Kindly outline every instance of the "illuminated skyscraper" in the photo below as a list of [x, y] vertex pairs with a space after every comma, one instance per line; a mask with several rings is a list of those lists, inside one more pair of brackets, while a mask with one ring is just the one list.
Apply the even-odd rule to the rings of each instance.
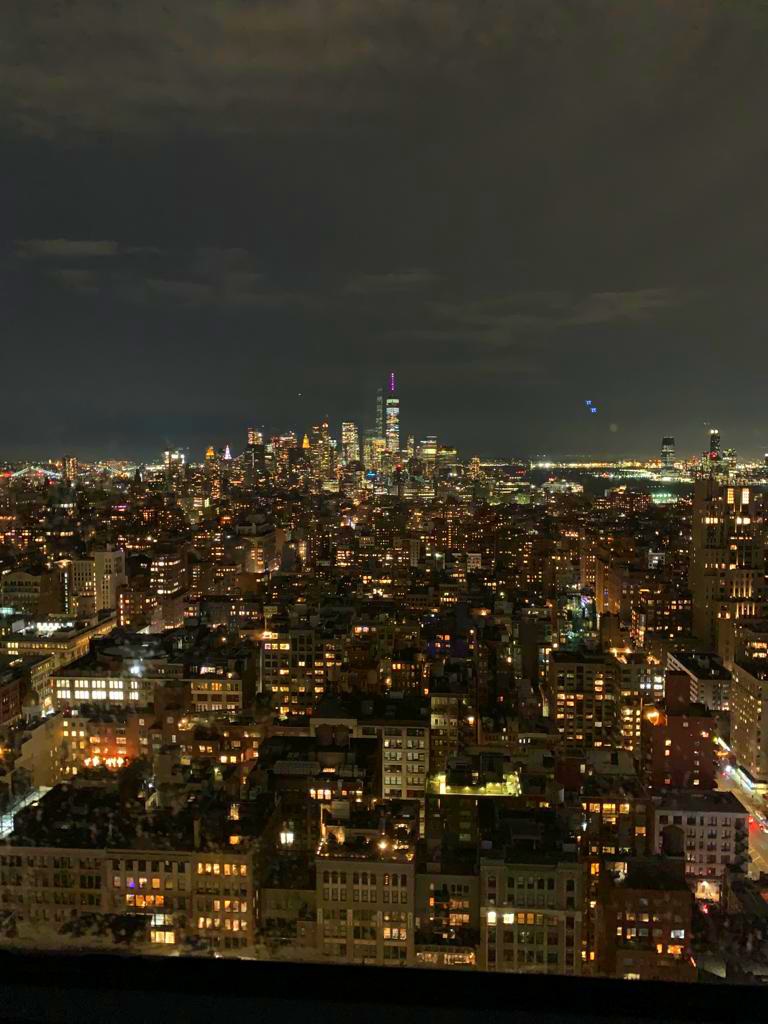
[[186, 462], [186, 455], [184, 451], [180, 449], [173, 450], [168, 450], [164, 451], [164, 465], [167, 471], [176, 465], [180, 466], [184, 466]]
[[708, 457], [711, 462], [718, 462], [721, 458], [721, 440], [719, 430], [714, 428], [710, 430], [710, 439], [708, 453]]
[[693, 598], [693, 626], [695, 635], [716, 651], [722, 627], [730, 621], [762, 614], [765, 597], [765, 555], [766, 537], [763, 498], [749, 486], [724, 484], [711, 475], [696, 480], [693, 501], [691, 558], [689, 573], [689, 585]]
[[675, 438], [670, 436], [666, 436], [662, 438], [661, 451], [661, 466], [667, 468], [674, 466], [675, 456]]
[[329, 431], [329, 425], [326, 418], [322, 423], [312, 426], [310, 433], [310, 459], [316, 481], [323, 481], [332, 479], [334, 473], [333, 458], [333, 453]]
[[204, 467], [205, 477], [208, 483], [210, 497], [214, 500], [218, 500], [221, 496], [221, 469], [220, 460], [212, 444], [206, 449]]
[[249, 427], [247, 433], [247, 442], [249, 446], [260, 445], [264, 443], [264, 437], [263, 432], [261, 429], [254, 427]]
[[186, 455], [184, 451], [180, 449], [164, 451], [164, 463], [166, 479], [168, 486], [178, 488], [182, 479], [186, 462]]
[[343, 422], [341, 425], [341, 454], [342, 460], [345, 465], [350, 463], [359, 461], [360, 457], [360, 448], [359, 431], [357, 425], [351, 422]]
[[72, 482], [77, 479], [79, 466], [77, 457], [73, 456], [65, 456], [62, 461], [62, 475], [65, 480]]
[[380, 387], [377, 391], [376, 402], [376, 407], [375, 428], [376, 436], [383, 438], [385, 433], [384, 389]]
[[366, 469], [378, 472], [382, 469], [382, 454], [385, 442], [383, 438], [378, 436], [375, 431], [366, 431], [363, 442], [363, 462]]
[[396, 392], [396, 383], [394, 371], [389, 376], [385, 406], [385, 430], [386, 450], [392, 452], [398, 451], [400, 447], [400, 402]]
[[420, 458], [424, 464], [426, 475], [431, 476], [434, 470], [437, 454], [438, 445], [436, 436], [430, 435], [421, 442], [418, 453]]
[[265, 464], [268, 469], [283, 486], [290, 478], [291, 464], [296, 465], [298, 453], [303, 453], [309, 449], [309, 440], [307, 436], [304, 437], [304, 443], [300, 446], [296, 435], [292, 430], [282, 435], [273, 436], [265, 447]]

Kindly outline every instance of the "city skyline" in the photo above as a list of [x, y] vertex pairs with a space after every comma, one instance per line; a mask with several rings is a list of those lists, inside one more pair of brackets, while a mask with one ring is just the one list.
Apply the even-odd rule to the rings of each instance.
[[[718, 460], [726, 454], [731, 461], [755, 462], [768, 460], [768, 453], [751, 458], [731, 445], [722, 446], [722, 431], [712, 426], [702, 432], [702, 449], [692, 452], [680, 451], [675, 435], [663, 434], [655, 454], [620, 453], [595, 450], [518, 453], [462, 450], [450, 437], [439, 437], [433, 432], [422, 436], [403, 429], [401, 396], [398, 372], [391, 368], [375, 391], [375, 404], [370, 396], [368, 414], [359, 420], [342, 419], [334, 425], [333, 418], [324, 413], [314, 424], [293, 425], [279, 430], [269, 430], [264, 423], [251, 423], [234, 438], [208, 437], [201, 447], [184, 440], [166, 438], [162, 450], [167, 458], [169, 452], [184, 453], [186, 461], [195, 462], [197, 453], [208, 459], [217, 451], [225, 460], [232, 458], [230, 439], [236, 452], [240, 452], [239, 436], [245, 452], [254, 445], [270, 445], [290, 437], [297, 446], [303, 436], [305, 447], [309, 442], [309, 435], [321, 429], [342, 461], [363, 461], [367, 465], [376, 460], [385, 452], [404, 463], [426, 443], [454, 449], [460, 458], [480, 457], [484, 459], [504, 458], [509, 460], [562, 462], [589, 458], [616, 461], [627, 459], [658, 461], [665, 467], [702, 457]], [[583, 423], [592, 423], [592, 416], [601, 416], [601, 406], [591, 399], [585, 399], [579, 417]], [[114, 453], [93, 455], [87, 452], [76, 455], [70, 450], [62, 458], [89, 461], [120, 457]], [[132, 459], [138, 463], [151, 463], [158, 454], [157, 450], [123, 457], [123, 462]], [[61, 457], [48, 453], [30, 461], [56, 461]], [[618, 434], [617, 424], [609, 423], [608, 432]], [[297, 398], [300, 404], [304, 396], [298, 393]], [[1, 452], [0, 457], [15, 461]]]
[[[7, 450], [0, 452], [0, 460], [15, 463], [30, 463], [59, 460], [66, 456], [75, 456], [86, 463], [108, 460], [142, 463], [161, 462], [163, 451], [178, 450], [187, 452], [192, 462], [202, 462], [206, 451], [211, 446], [222, 452], [229, 446], [236, 455], [248, 447], [253, 430], [262, 433], [265, 442], [291, 432], [296, 433], [298, 444], [314, 423], [328, 422], [330, 435], [341, 453], [345, 426], [355, 427], [358, 432], [357, 444], [361, 449], [365, 434], [376, 433], [375, 415], [356, 418], [321, 415], [314, 420], [298, 421], [287, 416], [275, 429], [254, 417], [243, 420], [227, 433], [220, 427], [204, 434], [199, 429], [191, 435], [194, 440], [178, 436], [167, 435], [161, 440], [138, 447], [95, 448], [85, 443], [78, 451], [71, 445], [63, 451], [47, 449], [42, 445], [30, 452]], [[699, 444], [694, 443], [690, 448], [679, 443], [680, 434], [659, 433], [657, 437], [649, 438], [647, 447], [624, 451], [620, 447], [606, 448], [553, 447], [545, 451], [520, 451], [500, 444], [471, 449], [460, 442], [460, 424], [444, 435], [429, 430], [422, 433], [412, 431], [399, 419], [401, 450], [405, 447], [406, 438], [412, 438], [417, 446], [430, 436], [436, 437], [439, 443], [456, 449], [461, 460], [466, 461], [475, 456], [485, 459], [564, 462], [590, 458], [613, 462], [625, 460], [660, 461], [665, 465], [699, 458], [709, 450], [708, 441], [711, 429], [708, 424], [703, 424], [699, 433]], [[742, 448], [725, 434], [725, 450], [734, 450], [740, 462], [763, 463], [768, 454], [757, 446]], [[672, 440], [674, 449], [673, 458], [662, 454], [663, 443]], [[686, 436], [694, 432], [690, 430], [682, 434]], [[725, 433], [719, 429], [720, 438]], [[383, 436], [386, 443], [386, 428]]]
[[[413, 435], [435, 432], [471, 452], [646, 451], [671, 432], [682, 449], [695, 450], [701, 426], [713, 419], [740, 450], [757, 455], [768, 448], [763, 406], [766, 300], [761, 211], [765, 206], [760, 99], [768, 88], [767, 8], [652, 0], [634, 9], [598, 1], [572, 19], [554, 2], [421, 3], [265, 2], [118, 4], [106, 12], [96, 0], [77, 0], [64, 12], [10, 0], [7, 8], [2, 237], [5, 325], [0, 433], [20, 456], [56, 449], [147, 454], [166, 438], [204, 446], [212, 435], [234, 436], [254, 415], [278, 429], [329, 414], [338, 422], [367, 416], [370, 388], [396, 365]], [[586, 397], [601, 409], [588, 423], [579, 413]]]

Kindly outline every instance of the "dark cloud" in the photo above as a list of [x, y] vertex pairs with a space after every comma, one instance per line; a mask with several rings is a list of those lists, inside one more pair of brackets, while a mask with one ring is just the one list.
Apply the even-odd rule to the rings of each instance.
[[[700, 447], [704, 422], [716, 418], [727, 442], [754, 453], [768, 446], [761, 383], [768, 362], [765, 239], [768, 64], [768, 6], [759, 2], [563, 0], [138, 0], [55, 0], [51, 3], [5, 0], [0, 41], [0, 117], [4, 333], [9, 353], [0, 389], [0, 426], [9, 452], [113, 448], [151, 452], [172, 435], [197, 447], [217, 436], [237, 440], [247, 420], [299, 428], [321, 414], [370, 422], [378, 377], [392, 367], [400, 371], [405, 429], [418, 435], [435, 431], [469, 450], [519, 453], [563, 450], [650, 451], [663, 433], [677, 434], [682, 449]], [[86, 406], [60, 383], [74, 374], [85, 390], [108, 398]], [[611, 415], [581, 417], [584, 393]], [[32, 394], [42, 414], [20, 430]], [[31, 352], [46, 375], [33, 383], [28, 364]], [[28, 393], [6, 382], [30, 380]]]
[[566, 315], [565, 322], [575, 324], [602, 324], [625, 320], [651, 320], [655, 314], [680, 304], [684, 298], [680, 291], [674, 288], [660, 287], [633, 291], [600, 292], [590, 295], [580, 302]]
[[28, 279], [34, 280], [25, 264], [30, 258], [39, 260], [37, 284], [42, 288], [46, 279], [67, 289], [92, 294], [98, 292], [112, 302], [133, 302], [149, 305], [154, 301], [177, 302], [186, 306], [210, 306], [219, 310], [249, 306], [273, 305], [292, 300], [300, 301], [300, 294], [273, 288], [256, 268], [257, 262], [252, 254], [241, 248], [198, 247], [191, 250], [176, 249], [164, 250], [157, 247], [124, 245], [117, 242], [58, 239], [18, 242], [16, 269], [22, 268]]
[[438, 275], [431, 271], [423, 269], [407, 271], [357, 275], [348, 281], [346, 288], [349, 293], [368, 294], [374, 294], [384, 292], [396, 292], [418, 288], [436, 283], [438, 279]]
[[120, 247], [117, 242], [108, 240], [76, 240], [60, 239], [28, 240], [19, 241], [17, 245], [18, 254], [23, 258], [47, 258], [68, 260], [95, 257], [110, 257], [117, 256], [120, 252]]

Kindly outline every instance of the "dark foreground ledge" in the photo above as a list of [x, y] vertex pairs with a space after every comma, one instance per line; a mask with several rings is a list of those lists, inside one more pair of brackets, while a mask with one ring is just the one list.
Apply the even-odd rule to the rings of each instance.
[[441, 1024], [586, 1024], [606, 1021], [733, 1021], [764, 1021], [768, 991], [760, 987], [707, 984], [685, 985], [474, 972], [280, 963], [240, 960], [125, 956], [15, 953], [4, 951], [0, 953], [0, 1021], [95, 1022], [109, 1024], [156, 1022], [247, 1024], [347, 1024], [413, 1024], [440, 1019]]

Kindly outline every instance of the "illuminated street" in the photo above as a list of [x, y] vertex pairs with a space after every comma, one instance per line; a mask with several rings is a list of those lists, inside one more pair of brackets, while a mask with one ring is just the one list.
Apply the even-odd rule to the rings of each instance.
[[763, 799], [753, 794], [739, 782], [738, 777], [727, 769], [717, 776], [718, 789], [733, 792], [750, 813], [753, 819], [749, 826], [749, 846], [751, 861], [750, 874], [755, 876], [760, 872], [768, 872], [768, 834], [762, 831], [759, 822], [758, 815], [765, 817], [768, 810]]

